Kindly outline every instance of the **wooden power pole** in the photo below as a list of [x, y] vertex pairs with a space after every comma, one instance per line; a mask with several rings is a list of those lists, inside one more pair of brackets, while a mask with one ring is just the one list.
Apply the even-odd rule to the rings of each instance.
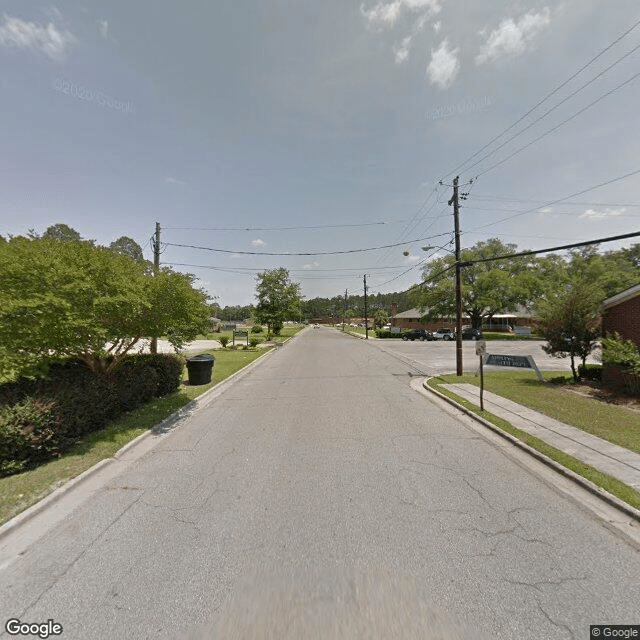
[[459, 197], [458, 188], [459, 178], [457, 175], [453, 182], [454, 193], [448, 204], [454, 206], [455, 251], [455, 281], [456, 303], [456, 373], [459, 377], [463, 375], [462, 348], [462, 307], [461, 284], [460, 232], [459, 223]]
[[[156, 221], [156, 227], [155, 234], [153, 239], [154, 261], [154, 274], [157, 276], [159, 272], [160, 258], [160, 223]], [[150, 350], [152, 354], [157, 354], [157, 336], [153, 336], [151, 341]]]

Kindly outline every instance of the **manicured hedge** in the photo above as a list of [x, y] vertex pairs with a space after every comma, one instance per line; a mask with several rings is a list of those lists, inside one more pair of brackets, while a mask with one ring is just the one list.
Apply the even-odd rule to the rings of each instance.
[[602, 365], [596, 364], [588, 364], [584, 367], [581, 363], [578, 368], [578, 373], [580, 378], [582, 379], [598, 381], [602, 381]]
[[84, 435], [102, 428], [121, 415], [146, 403], [155, 397], [169, 394], [178, 389], [182, 377], [183, 361], [180, 357], [165, 355], [135, 355], [127, 357], [110, 375], [92, 372], [82, 361], [69, 361], [53, 365], [44, 379], [23, 379], [0, 386], [0, 476], [16, 473], [58, 456]]
[[389, 331], [381, 330], [377, 330], [375, 331], [377, 339], [378, 338], [402, 338], [403, 333], [398, 333]]

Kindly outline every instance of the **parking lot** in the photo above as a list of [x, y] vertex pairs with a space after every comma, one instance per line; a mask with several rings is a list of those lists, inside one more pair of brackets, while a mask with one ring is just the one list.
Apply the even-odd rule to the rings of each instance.
[[[436, 375], [456, 372], [456, 355], [455, 351], [456, 343], [452, 341], [422, 341], [407, 342], [397, 339], [371, 340], [371, 344], [387, 352], [396, 356], [410, 364], [426, 375]], [[546, 342], [530, 340], [523, 341], [494, 340], [486, 342], [486, 353], [506, 355], [531, 355], [540, 370], [570, 372], [570, 358], [557, 358], [546, 354], [541, 348]], [[479, 358], [475, 355], [476, 341], [463, 341], [463, 368], [465, 373], [473, 373], [477, 371], [479, 366]], [[485, 371], [514, 370], [503, 367], [486, 367]], [[600, 363], [592, 356], [586, 360], [590, 363]]]

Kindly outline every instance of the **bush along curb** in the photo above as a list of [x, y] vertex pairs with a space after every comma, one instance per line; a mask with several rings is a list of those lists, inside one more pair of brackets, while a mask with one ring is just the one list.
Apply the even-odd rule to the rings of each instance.
[[476, 421], [519, 448], [549, 467], [572, 481], [615, 508], [623, 512], [636, 521], [640, 523], [640, 511], [610, 493], [601, 487], [550, 458], [492, 423], [484, 418], [428, 385], [429, 378], [422, 383], [424, 388], [464, 413]]

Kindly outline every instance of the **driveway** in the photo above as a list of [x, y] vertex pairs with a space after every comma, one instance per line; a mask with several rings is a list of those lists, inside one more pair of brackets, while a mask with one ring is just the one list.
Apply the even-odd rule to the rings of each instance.
[[[410, 342], [397, 339], [370, 340], [371, 344], [390, 354], [406, 359], [426, 375], [438, 375], [456, 371], [456, 343], [452, 341]], [[531, 355], [540, 370], [560, 371], [570, 373], [570, 358], [556, 358], [545, 353], [541, 347], [547, 342], [541, 341], [524, 341], [494, 340], [486, 342], [487, 353], [506, 355]], [[473, 373], [477, 371], [479, 366], [479, 357], [475, 355], [476, 341], [463, 341], [463, 369], [465, 373]], [[510, 370], [503, 367], [486, 367], [484, 371], [503, 370]], [[587, 359], [587, 363], [600, 363], [592, 356]]]

